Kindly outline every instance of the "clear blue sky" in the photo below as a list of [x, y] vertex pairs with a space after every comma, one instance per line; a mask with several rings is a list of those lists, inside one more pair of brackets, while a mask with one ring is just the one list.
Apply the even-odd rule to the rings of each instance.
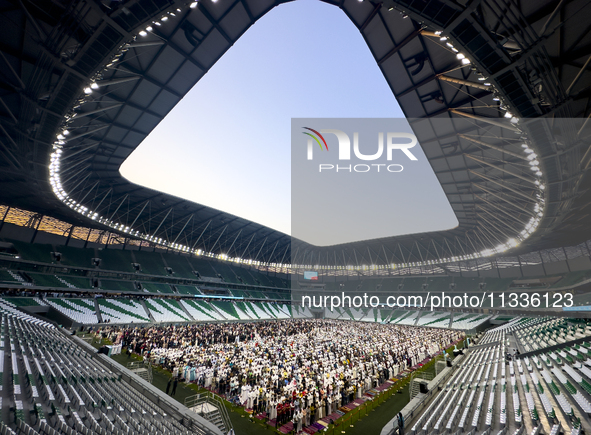
[[[404, 116], [360, 33], [343, 12], [336, 7], [314, 0], [300, 0], [274, 8], [244, 34], [155, 129], [121, 167], [121, 174], [133, 182], [222, 210], [290, 234], [291, 189], [290, 184], [290, 132], [291, 118], [302, 117], [400, 117]], [[390, 235], [437, 230], [454, 227], [457, 223], [446, 198], [432, 173], [416, 173], [415, 191], [409, 191], [399, 199], [407, 210]]]

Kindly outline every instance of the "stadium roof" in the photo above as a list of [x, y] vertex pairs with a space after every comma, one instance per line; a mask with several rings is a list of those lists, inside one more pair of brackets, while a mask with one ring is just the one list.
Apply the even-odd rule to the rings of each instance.
[[[175, 249], [208, 252], [268, 263], [346, 265], [445, 262], [508, 251], [516, 253], [575, 244], [591, 238], [588, 143], [589, 133], [590, 75], [587, 69], [591, 52], [591, 27], [588, 20], [576, 19], [589, 13], [587, 0], [505, 2], [500, 0], [476, 0], [469, 2], [445, 0], [327, 1], [342, 9], [361, 32], [407, 118], [409, 118], [458, 219], [460, 226], [450, 231], [380, 239], [322, 248], [296, 241], [263, 225], [130, 183], [119, 175], [119, 166], [186, 93], [256, 20], [282, 2], [269, 0], [205, 0], [197, 2], [153, 0], [54, 2], [1, 2], [0, 68], [0, 202], [67, 220], [75, 225], [108, 229]], [[433, 126], [449, 128], [445, 135], [435, 135]]]

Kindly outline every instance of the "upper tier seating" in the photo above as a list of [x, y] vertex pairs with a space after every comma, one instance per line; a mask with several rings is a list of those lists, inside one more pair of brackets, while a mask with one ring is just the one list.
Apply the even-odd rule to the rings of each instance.
[[128, 272], [136, 272], [132, 265], [133, 262], [130, 251], [114, 249], [103, 249], [98, 251], [98, 258], [100, 258], [100, 269], [104, 270], [108, 270]]
[[90, 249], [76, 248], [65, 246], [56, 246], [55, 251], [60, 253], [61, 257], [60, 264], [71, 266], [75, 266], [87, 268], [91, 268], [95, 266], [91, 260], [96, 257], [94, 249]]
[[144, 290], [144, 292], [155, 293], [167, 294], [171, 294], [173, 293], [172, 289], [169, 285], [164, 283], [142, 282], [142, 286]]
[[168, 273], [166, 272], [164, 263], [160, 254], [155, 252], [139, 251], [134, 251], [135, 262], [140, 264], [140, 268], [142, 273], [146, 274], [155, 275], [168, 275]]
[[189, 262], [187, 256], [183, 255], [165, 254], [161, 254], [168, 267], [172, 269], [174, 278], [175, 277], [191, 279], [196, 279], [196, 276], [193, 272], [193, 266]]

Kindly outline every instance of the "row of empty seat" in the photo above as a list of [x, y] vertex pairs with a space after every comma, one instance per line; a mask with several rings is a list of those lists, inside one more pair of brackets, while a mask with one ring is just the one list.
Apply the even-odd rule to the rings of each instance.
[[[459, 366], [448, 381], [443, 389], [420, 415], [411, 428], [412, 434], [428, 434], [466, 432], [474, 431], [480, 433], [495, 426], [503, 428], [507, 425], [507, 392], [505, 374], [500, 364], [504, 354], [504, 345], [499, 344], [472, 351], [460, 362]], [[493, 411], [498, 396], [500, 405], [497, 421], [493, 421]], [[520, 417], [518, 412], [508, 419], [514, 424]]]
[[271, 302], [206, 300], [202, 299], [187, 299], [177, 300], [162, 298], [155, 298], [143, 300], [131, 298], [114, 299], [110, 298], [85, 299], [67, 298], [54, 298], [40, 299], [36, 297], [5, 297], [0, 299], [14, 307], [41, 306], [51, 306], [78, 323], [87, 324], [100, 323], [99, 314], [103, 322], [118, 323], [139, 323], [151, 321], [150, 314], [155, 322], [221, 321], [232, 320], [284, 319], [292, 316], [287, 304], [276, 304]]
[[[515, 317], [501, 326], [488, 330], [478, 342], [479, 346], [468, 353], [443, 389], [413, 423], [412, 433], [428, 434], [469, 432], [474, 433], [536, 433], [543, 431], [548, 434], [563, 431], [573, 434], [590, 429], [591, 400], [591, 345], [587, 342], [570, 346], [568, 341], [587, 338], [587, 324], [574, 322], [568, 319]], [[541, 335], [536, 354], [525, 354], [509, 360], [505, 357], [508, 350], [532, 342], [528, 339], [535, 334]], [[562, 347], [554, 345], [559, 338], [565, 340]]]
[[[288, 288], [288, 280], [279, 277], [268, 275], [255, 269], [246, 268], [215, 259], [202, 257], [181, 255], [161, 252], [113, 249], [76, 248], [64, 246], [55, 246], [47, 244], [32, 244], [15, 241], [11, 241], [18, 252], [21, 259], [40, 263], [57, 264], [73, 267], [92, 268], [125, 272], [139, 272], [150, 275], [171, 276], [180, 278], [195, 279], [198, 275], [222, 280], [229, 283], [242, 284], [269, 287]], [[46, 279], [41, 276], [40, 280]]]
[[[138, 276], [137, 280], [100, 278], [91, 279], [87, 277], [73, 275], [31, 272], [25, 271], [15, 271], [4, 269], [0, 271], [0, 283], [9, 284], [13, 286], [36, 287], [65, 290], [71, 289], [126, 292], [138, 292], [160, 294], [200, 295], [207, 294], [208, 284], [197, 285], [179, 284], [173, 284], [162, 282], [147, 281], [144, 277]], [[246, 299], [281, 300], [290, 300], [290, 293], [283, 289], [232, 290], [222, 287], [210, 288], [217, 294], [229, 296], [236, 296]], [[194, 275], [192, 279], [198, 279]]]
[[84, 349], [77, 345], [52, 325], [38, 320], [19, 311], [10, 305], [0, 301], [0, 325], [2, 336], [0, 343], [0, 378], [9, 382], [0, 385], [1, 424], [3, 433], [17, 433], [31, 435], [76, 434], [87, 434], [142, 435], [152, 433], [188, 435], [193, 433], [205, 434], [204, 426], [184, 426], [184, 422], [168, 415], [165, 411], [122, 380], [121, 376], [109, 370]]

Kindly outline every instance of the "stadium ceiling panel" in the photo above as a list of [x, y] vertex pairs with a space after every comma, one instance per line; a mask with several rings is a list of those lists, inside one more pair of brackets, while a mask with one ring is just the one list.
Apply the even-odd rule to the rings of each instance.
[[[103, 228], [174, 249], [207, 252], [269, 263], [344, 265], [444, 262], [470, 258], [476, 253], [525, 252], [580, 243], [591, 238], [589, 222], [589, 145], [590, 86], [591, 25], [576, 17], [589, 14], [588, 0], [538, 1], [483, 0], [463, 1], [441, 0], [327, 1], [342, 9], [359, 29], [419, 139], [460, 223], [449, 231], [365, 241], [330, 247], [315, 247], [251, 221], [130, 183], [119, 174], [119, 166], [180, 100], [249, 27], [282, 1], [240, 0], [204, 0], [196, 2], [157, 0], [97, 1], [27, 1], [18, 2], [0, 1], [2, 32], [0, 36], [0, 202], [63, 219], [75, 225]], [[535, 153], [534, 173], [527, 152]], [[553, 120], [568, 118], [558, 127]]]

